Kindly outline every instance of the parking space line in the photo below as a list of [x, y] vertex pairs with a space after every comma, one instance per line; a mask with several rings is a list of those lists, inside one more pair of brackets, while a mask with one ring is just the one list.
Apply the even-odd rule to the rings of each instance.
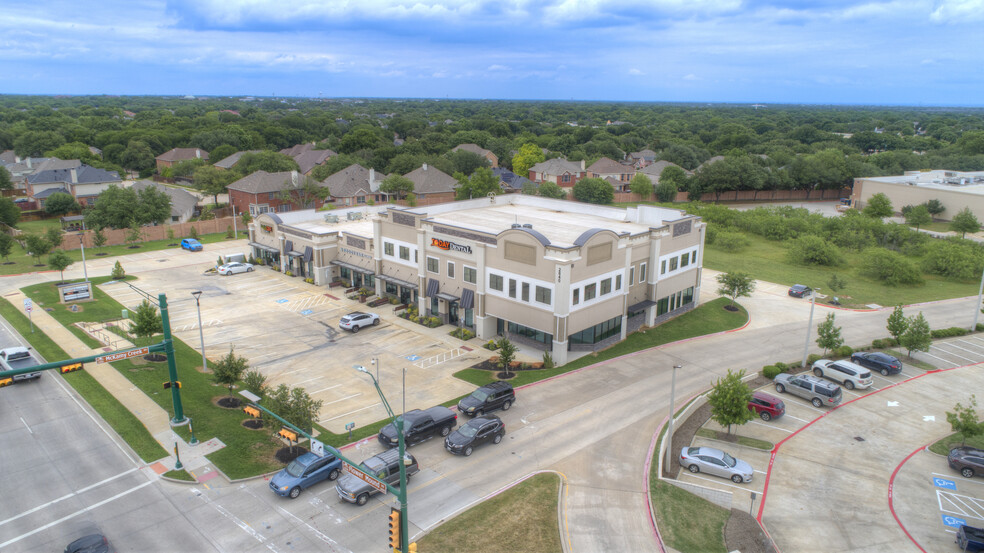
[[933, 349], [935, 349], [939, 352], [943, 352], [945, 354], [960, 358], [971, 363], [975, 363], [978, 362], [970, 358], [964, 357], [956, 353], [951, 352], [947, 350], [934, 345]]
[[[979, 485], [984, 486], [984, 481], [980, 481], [976, 479], [961, 479], [957, 481], [963, 484], [968, 484]], [[947, 478], [956, 478], [960, 474], [942, 474], [933, 472], [932, 475]]]
[[803, 419], [790, 415], [788, 413], [784, 416], [804, 423], [809, 422], [809, 420], [805, 419]]
[[765, 423], [753, 420], [754, 421], [749, 421], [753, 424], [786, 432], [791, 433], [793, 432], [793, 430], [789, 430], [779, 427], [775, 425]]
[[[963, 338], [960, 338], [953, 341], [955, 342], [959, 342], [967, 345], [972, 347], [976, 347], [980, 349], [984, 349], [984, 346], [971, 342]], [[967, 349], [967, 351], [974, 353], [981, 353], [981, 352]], [[949, 342], [949, 344], [953, 344], [953, 342]], [[959, 346], [954, 346], [957, 347]]]
[[324, 388], [311, 392], [312, 395], [318, 393], [332, 389], [336, 388], [341, 386], [341, 384], [338, 384]]
[[[968, 349], [958, 346], [952, 342], [948, 342], [950, 343], [945, 343], [945, 345], [950, 346], [959, 350], [973, 354], [979, 353]], [[959, 357], [959, 355], [955, 353], [950, 352], [951, 354]], [[973, 360], [969, 358], [964, 358], [971, 362]], [[945, 349], [942, 351], [946, 351]]]
[[362, 393], [357, 393], [340, 399], [325, 403], [322, 405], [329, 405], [335, 403], [336, 403], [347, 400], [352, 398], [357, 397], [362, 395]]
[[295, 383], [295, 387], [301, 384], [324, 378], [324, 376], [319, 376], [317, 377]]
[[321, 420], [320, 419], [319, 423], [329, 422], [361, 411], [371, 408], [375, 407], [381, 404], [381, 402], [377, 402], [371, 405], [352, 411], [336, 416], [332, 418]]
[[699, 474], [689, 473], [688, 476], [702, 480], [729, 487], [744, 491], [748, 493], [756, 492], [756, 490], [752, 490], [731, 484], [727, 484], [723, 482], [719, 482], [718, 480], [704, 477]]
[[[924, 355], [936, 359], [945, 363], [949, 365], [953, 365], [953, 362], [950, 361], [946, 359], [933, 355], [928, 352], [920, 352], [921, 355]], [[932, 347], [931, 350], [933, 349]]]

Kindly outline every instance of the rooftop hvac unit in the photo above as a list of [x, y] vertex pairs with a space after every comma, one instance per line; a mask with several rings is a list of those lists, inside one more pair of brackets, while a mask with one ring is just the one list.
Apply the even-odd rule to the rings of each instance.
[[328, 214], [324, 215], [324, 220], [329, 223], [337, 223], [338, 221], [338, 216], [333, 214]]
[[347, 218], [349, 221], [356, 220], [360, 220], [362, 217], [362, 213], [358, 212], [348, 212], [347, 214]]
[[522, 225], [523, 228], [532, 229], [533, 227], [533, 225], [528, 223]]
[[515, 229], [516, 228], [521, 228], [522, 226], [521, 224], [517, 223], [513, 223], [511, 226], [511, 228]]

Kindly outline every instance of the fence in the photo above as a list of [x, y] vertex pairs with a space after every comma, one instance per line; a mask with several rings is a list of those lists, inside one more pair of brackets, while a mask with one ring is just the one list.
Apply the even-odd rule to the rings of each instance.
[[[234, 222], [233, 217], [226, 217], [216, 219], [167, 225], [139, 227], [141, 234], [141, 241], [172, 239], [168, 234], [168, 230], [172, 230], [175, 241], [189, 236], [191, 228], [195, 228], [198, 235], [222, 232], [226, 232], [228, 228], [238, 227], [240, 231], [247, 230], [240, 219]], [[106, 245], [118, 245], [127, 243], [126, 236], [130, 231], [129, 229], [103, 229], [102, 233], [106, 238]], [[80, 248], [79, 241], [66, 236], [60, 248], [64, 250], [74, 250]], [[95, 231], [87, 230], [82, 234], [86, 248], [94, 247], [93, 236]]]
[[[704, 193], [701, 198], [701, 202], [752, 202], [826, 200], [833, 200], [850, 195], [850, 189], [827, 189], [823, 190], [757, 190], [730, 191], [721, 193], [719, 198], [715, 193]], [[645, 198], [638, 194], [627, 192], [615, 192], [614, 197], [614, 202], [619, 203], [649, 201], [654, 200], [653, 196]], [[678, 192], [674, 202], [688, 202], [689, 198], [687, 192]]]

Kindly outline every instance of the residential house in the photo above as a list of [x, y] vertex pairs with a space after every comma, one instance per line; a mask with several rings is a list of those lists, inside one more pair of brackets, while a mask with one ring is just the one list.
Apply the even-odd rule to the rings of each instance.
[[43, 208], [45, 199], [54, 193], [61, 192], [67, 193], [73, 196], [80, 205], [93, 205], [98, 195], [112, 185], [121, 185], [122, 181], [117, 172], [92, 167], [81, 163], [79, 167], [48, 169], [29, 175], [26, 184], [26, 192], [29, 197], [37, 202], [39, 208]]
[[233, 154], [214, 163], [213, 166], [225, 170], [229, 170], [240, 160], [242, 156], [248, 153], [258, 153], [263, 150], [251, 150], [249, 151], [240, 151]]
[[522, 192], [523, 186], [527, 183], [535, 184], [525, 177], [516, 174], [504, 168], [493, 168], [493, 173], [499, 180], [500, 188], [506, 193], [518, 193]]
[[718, 155], [720, 156], [714, 156], [704, 162], [697, 167], [694, 171], [697, 171], [704, 167], [720, 161], [723, 161], [726, 157]]
[[595, 178], [600, 178], [612, 184], [615, 192], [624, 192], [629, 191], [629, 184], [636, 171], [634, 167], [630, 165], [626, 165], [606, 157], [602, 157], [597, 161], [587, 168], [588, 176]]
[[427, 204], [450, 202], [455, 199], [455, 190], [458, 185], [457, 180], [436, 168], [430, 167], [426, 164], [404, 176], [414, 183], [414, 193], [419, 201], [426, 200]]
[[455, 152], [461, 150], [470, 152], [485, 158], [490, 162], [490, 167], [494, 168], [498, 168], [498, 157], [492, 151], [482, 148], [475, 144], [467, 143], [455, 147], [450, 151]]
[[197, 148], [174, 148], [156, 157], [156, 162], [157, 170], [160, 171], [167, 167], [171, 167], [180, 162], [195, 159], [202, 159], [206, 161], [209, 159], [208, 152]]
[[684, 169], [678, 165], [668, 161], [662, 160], [653, 163], [642, 168], [638, 172], [646, 175], [653, 182], [654, 186], [659, 184], [659, 179], [663, 171], [670, 166], [678, 167], [684, 171], [688, 176], [694, 174], [691, 172]]
[[529, 179], [537, 183], [548, 182], [553, 182], [562, 187], [572, 187], [578, 181], [587, 176], [584, 161], [576, 162], [569, 161], [561, 158], [554, 158], [535, 164], [529, 171]]
[[315, 149], [316, 142], [302, 144], [296, 145], [290, 148], [283, 149], [279, 152], [290, 157], [298, 164], [300, 173], [304, 175], [309, 175], [316, 166], [324, 164], [328, 159], [338, 154], [330, 149], [320, 150]]
[[0, 165], [7, 169], [14, 187], [15, 194], [26, 195], [27, 177], [44, 169], [64, 169], [77, 168], [82, 164], [80, 160], [71, 160], [67, 161], [49, 158], [22, 158], [16, 155], [11, 149], [0, 154]]
[[171, 187], [153, 181], [145, 180], [140, 180], [132, 184], [130, 188], [138, 193], [142, 190], [152, 188], [164, 193], [168, 195], [171, 201], [171, 223], [183, 223], [188, 221], [196, 214], [197, 208], [198, 198], [184, 189]]
[[657, 153], [649, 149], [644, 149], [637, 152], [632, 152], [627, 155], [627, 159], [633, 164], [636, 169], [640, 169], [654, 163]]
[[323, 185], [329, 189], [332, 200], [336, 206], [347, 206], [366, 205], [370, 199], [375, 202], [385, 201], [385, 195], [379, 191], [379, 186], [386, 175], [382, 174], [377, 175], [374, 169], [367, 169], [358, 164], [353, 164], [331, 175], [323, 181]]
[[297, 209], [321, 208], [325, 202], [318, 199], [303, 207], [296, 201], [285, 201], [282, 193], [287, 190], [301, 185], [304, 176], [295, 171], [288, 171], [271, 173], [259, 170], [228, 185], [230, 203], [235, 206], [237, 212], [249, 212], [252, 217], [262, 213], [273, 212], [285, 212]]

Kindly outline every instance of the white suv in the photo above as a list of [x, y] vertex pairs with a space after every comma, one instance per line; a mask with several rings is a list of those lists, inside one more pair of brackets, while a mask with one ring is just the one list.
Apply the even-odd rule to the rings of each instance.
[[869, 370], [849, 361], [833, 361], [824, 359], [820, 359], [813, 364], [813, 373], [818, 377], [825, 377], [843, 384], [845, 388], [852, 390], [856, 388], [861, 389], [869, 388], [873, 382], [871, 374]]

